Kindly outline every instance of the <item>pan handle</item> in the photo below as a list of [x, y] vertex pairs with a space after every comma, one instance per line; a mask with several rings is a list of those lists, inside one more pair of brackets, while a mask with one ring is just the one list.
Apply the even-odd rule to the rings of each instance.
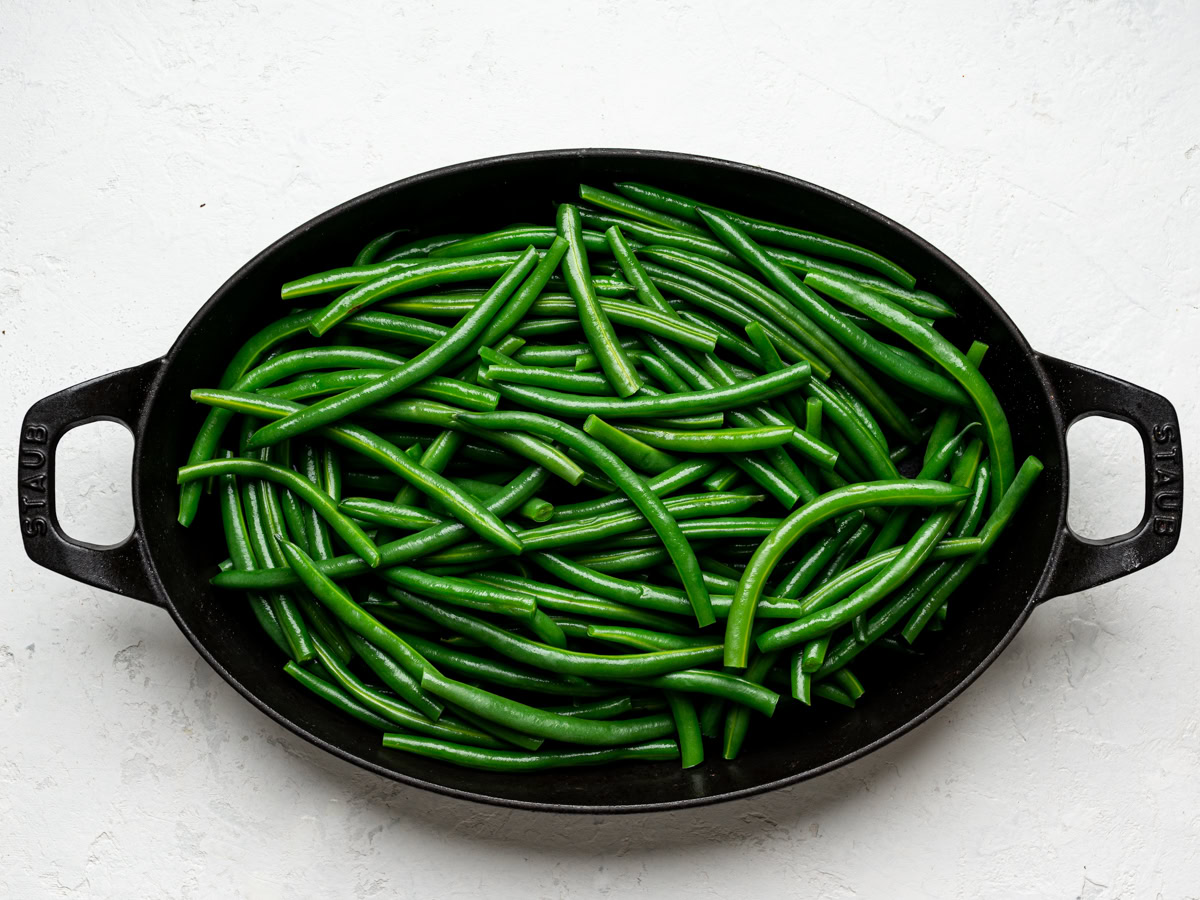
[[150, 386], [159, 372], [162, 360], [155, 360], [139, 366], [114, 372], [69, 388], [38, 401], [28, 410], [21, 427], [18, 457], [18, 502], [21, 531], [26, 553], [35, 563], [76, 580], [156, 605], [162, 605], [148, 577], [143, 552], [143, 536], [137, 521], [130, 536], [118, 545], [102, 546], [72, 539], [61, 530], [55, 510], [54, 463], [58, 441], [72, 428], [95, 421], [116, 421], [130, 430], [135, 438], [135, 459], [140, 442], [138, 424]]
[[[1127, 422], [1137, 430], [1143, 442], [1145, 462], [1145, 511], [1139, 524], [1126, 534], [1101, 540], [1080, 537], [1065, 522], [1058, 539], [1053, 568], [1043, 577], [1038, 593], [1040, 600], [1084, 590], [1152, 565], [1172, 552], [1178, 542], [1183, 510], [1183, 470], [1179, 423], [1175, 409], [1167, 399], [1144, 388], [1062, 360], [1038, 354], [1066, 429], [1080, 419], [1096, 415]], [[1069, 490], [1068, 460], [1064, 460], [1063, 473]]]

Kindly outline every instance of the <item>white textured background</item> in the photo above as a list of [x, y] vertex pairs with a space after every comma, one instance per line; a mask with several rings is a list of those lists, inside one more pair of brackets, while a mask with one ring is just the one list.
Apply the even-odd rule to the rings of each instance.
[[[1200, 326], [1200, 6], [1191, 0], [885, 3], [324, 3], [5, 0], [0, 18], [0, 506], [10, 518], [0, 542], [0, 889], [3, 897], [811, 897], [1200, 898], [1200, 637], [1195, 510], [1178, 553], [1150, 571], [1045, 605], [983, 679], [935, 721], [863, 761], [804, 786], [711, 809], [628, 818], [562, 817], [494, 810], [394, 786], [322, 754], [273, 725], [210, 673], [163, 612], [40, 571], [25, 559], [11, 518], [18, 418], [32, 401], [74, 382], [160, 355], [201, 302], [243, 261], [296, 224], [353, 195], [428, 167], [510, 151], [570, 146], [671, 148], [758, 163], [837, 189], [913, 226], [990, 288], [1036, 347], [1165, 392], [1177, 405], [1195, 455]], [[61, 501], [78, 533], [128, 528], [128, 439], [83, 434], [60, 460], [73, 473]], [[1141, 495], [1130, 439], [1095, 429], [1072, 445], [1075, 472], [1094, 487], [1074, 504], [1073, 519], [1101, 535], [1136, 520]]]

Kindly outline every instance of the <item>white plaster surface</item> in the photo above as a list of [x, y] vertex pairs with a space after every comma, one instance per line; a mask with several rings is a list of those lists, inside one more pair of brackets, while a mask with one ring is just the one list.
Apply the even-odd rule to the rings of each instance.
[[[1145, 573], [1044, 605], [986, 676], [935, 720], [867, 759], [804, 786], [714, 808], [637, 817], [565, 817], [485, 808], [393, 785], [325, 755], [270, 723], [210, 672], [162, 611], [63, 579], [24, 557], [13, 520], [16, 426], [30, 402], [75, 382], [160, 355], [201, 302], [248, 257], [306, 218], [374, 186], [445, 163], [511, 151], [576, 145], [679, 149], [756, 163], [830, 186], [881, 210], [930, 238], [988, 287], [1038, 348], [1163, 391], [1177, 404], [1195, 455], [1200, 318], [1200, 6], [1191, 0], [949, 2], [391, 3], [5, 0], [0, 10], [0, 505], [8, 515], [0, 552], [0, 897], [691, 897], [1200, 898], [1200, 612], [1195, 511], [1176, 555]], [[63, 492], [64, 517], [101, 530], [128, 527], [128, 443], [108, 436], [83, 438], [68, 455], [77, 478]], [[1074, 505], [1079, 523], [1130, 521], [1142, 490], [1118, 480], [1134, 466], [1126, 443], [1095, 437], [1073, 446], [1075, 470], [1100, 487]]]

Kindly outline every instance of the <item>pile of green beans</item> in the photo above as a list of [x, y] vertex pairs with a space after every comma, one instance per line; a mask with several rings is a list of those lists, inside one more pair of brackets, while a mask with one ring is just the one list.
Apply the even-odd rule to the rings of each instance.
[[[685, 768], [703, 764], [709, 738], [726, 760], [737, 757], [758, 720], [826, 701], [853, 708], [869, 690], [848, 666], [873, 644], [881, 665], [904, 665], [902, 649], [947, 622], [951, 600], [1012, 520], [1043, 467], [1034, 456], [1018, 462], [1006, 413], [982, 372], [986, 344], [959, 349], [937, 330], [955, 311], [895, 262], [858, 244], [731, 211], [647, 185], [623, 182], [610, 191], [581, 184], [578, 203], [561, 203], [552, 222], [402, 241], [403, 228], [374, 238], [356, 255], [282, 284], [280, 316], [241, 345], [217, 383], [192, 392], [207, 414], [180, 474], [180, 525], [194, 524], [208, 484], [229, 551], [212, 583], [241, 593], [295, 685], [377, 733], [385, 749], [502, 773], [637, 760], [676, 760]], [[954, 615], [970, 616], [970, 596], [959, 595]]]

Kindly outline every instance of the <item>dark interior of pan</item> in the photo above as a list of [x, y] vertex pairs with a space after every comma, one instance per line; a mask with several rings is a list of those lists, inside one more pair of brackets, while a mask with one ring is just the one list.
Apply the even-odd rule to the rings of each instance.
[[[1065, 504], [1061, 432], [1030, 347], [990, 297], [948, 258], [904, 229], [852, 201], [813, 185], [748, 166], [676, 154], [594, 150], [527, 154], [454, 166], [389, 185], [326, 213], [274, 244], [230, 279], [194, 319], [175, 345], [144, 421], [144, 440], [135, 469], [135, 504], [154, 569], [182, 629], [219, 672], [266, 713], [330, 751], [388, 777], [479, 800], [526, 807], [616, 811], [689, 805], [753, 792], [820, 773], [869, 751], [929, 716], [987, 666], [1025, 620], [1052, 549]], [[917, 276], [919, 284], [948, 299], [960, 314], [941, 329], [962, 348], [975, 338], [990, 344], [985, 371], [1010, 415], [1018, 459], [1036, 453], [1047, 466], [1038, 488], [984, 565], [958, 594], [944, 631], [922, 637], [919, 657], [865, 654], [854, 667], [870, 691], [853, 711], [822, 702], [809, 710], [787, 702], [770, 722], [757, 717], [741, 758], [726, 763], [712, 747], [704, 766], [682, 772], [675, 763], [634, 764], [533, 775], [503, 775], [456, 768], [380, 748], [379, 734], [340, 715], [283, 674], [277, 651], [269, 647], [238, 596], [216, 591], [207, 582], [224, 553], [215, 503], [207, 501], [196, 523], [187, 531], [176, 524], [175, 469], [184, 459], [203, 412], [188, 399], [189, 388], [217, 385], [223, 366], [241, 340], [287, 310], [278, 295], [281, 282], [324, 268], [344, 265], [368, 239], [395, 227], [414, 228], [413, 236], [455, 231], [482, 231], [520, 221], [551, 223], [555, 202], [574, 198], [580, 181], [606, 187], [616, 180], [640, 180], [708, 199], [753, 215], [784, 221], [864, 244], [894, 259]]]

